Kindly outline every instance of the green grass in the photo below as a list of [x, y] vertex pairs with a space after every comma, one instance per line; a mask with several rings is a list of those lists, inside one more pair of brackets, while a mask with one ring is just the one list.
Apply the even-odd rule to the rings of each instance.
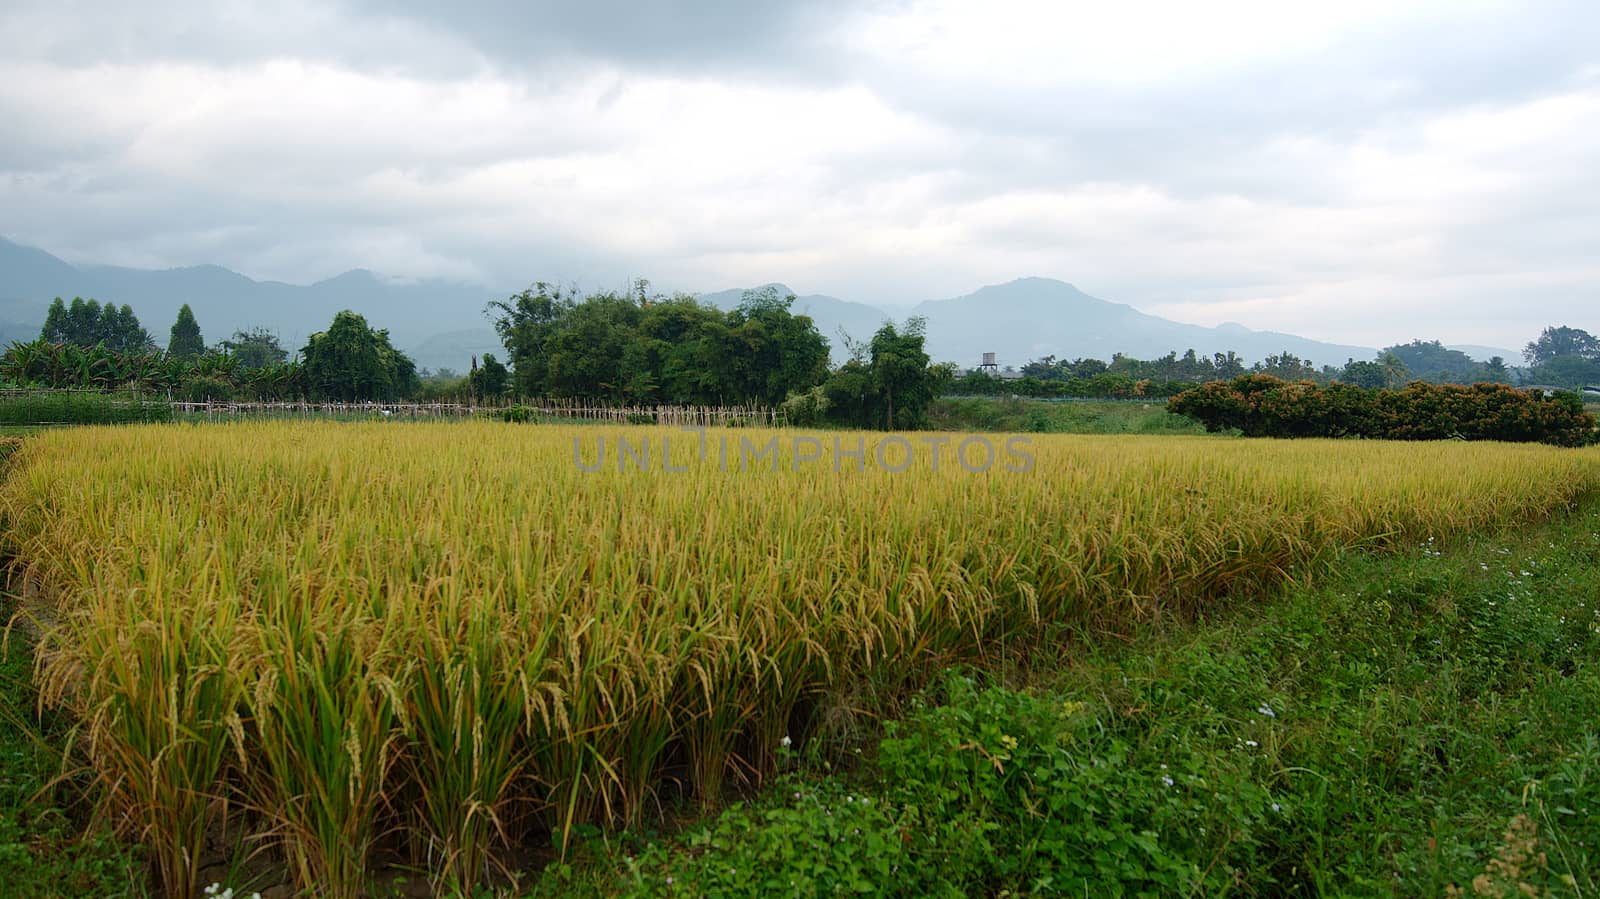
[[935, 401], [928, 410], [929, 428], [940, 430], [981, 431], [1023, 433], [1142, 434], [1171, 434], [1204, 433], [1203, 427], [1187, 418], [1166, 412], [1166, 399], [1115, 401], [1054, 401], [1001, 398], [944, 398]]
[[762, 796], [672, 836], [595, 837], [579, 863], [548, 869], [532, 895], [825, 895], [837, 890], [885, 895], [1192, 895], [1295, 896], [1600, 895], [1600, 626], [1600, 498], [1590, 498], [1577, 511], [1545, 526], [1378, 556], [1352, 553], [1332, 578], [1261, 604], [1239, 604], [1208, 619], [1081, 645], [991, 678], [952, 672], [877, 740], [864, 741], [859, 764], [830, 771], [819, 755]]
[[[37, 715], [36, 693], [31, 683], [32, 659], [23, 630], [16, 628], [0, 647], [0, 893], [11, 899], [58, 897], [102, 897], [140, 895], [144, 875], [137, 850], [121, 846], [106, 827], [88, 824], [88, 802], [79, 800], [75, 778], [61, 778], [61, 748], [68, 739], [62, 721]], [[10, 621], [13, 611], [11, 597], [0, 595], [0, 625]]]

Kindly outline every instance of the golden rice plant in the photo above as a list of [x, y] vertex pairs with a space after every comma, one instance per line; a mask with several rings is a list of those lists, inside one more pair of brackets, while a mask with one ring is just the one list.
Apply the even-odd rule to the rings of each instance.
[[[46, 432], [13, 454], [0, 496], [7, 552], [44, 594], [39, 677], [46, 697], [78, 718], [81, 754], [101, 779], [105, 810], [149, 845], [159, 889], [192, 895], [217, 809], [246, 809], [257, 836], [276, 846], [299, 885], [335, 897], [361, 894], [379, 854], [401, 850], [426, 868], [440, 890], [469, 893], [493, 877], [515, 848], [546, 842], [565, 847], [577, 825], [639, 823], [671, 799], [717, 800], [727, 783], [760, 784], [782, 739], [824, 726], [823, 713], [873, 695], [893, 697], [938, 665], [1018, 653], [1073, 628], [1118, 629], [1313, 576], [1340, 551], [1509, 525], [1547, 515], [1600, 485], [1600, 453], [1521, 445], [1040, 436], [1030, 441], [1031, 468], [970, 471], [955, 462], [960, 434], [937, 446], [915, 437], [903, 472], [881, 466], [873, 434], [806, 435], [743, 428], [694, 434], [654, 427], [275, 422]], [[744, 443], [773, 452], [753, 463]]]

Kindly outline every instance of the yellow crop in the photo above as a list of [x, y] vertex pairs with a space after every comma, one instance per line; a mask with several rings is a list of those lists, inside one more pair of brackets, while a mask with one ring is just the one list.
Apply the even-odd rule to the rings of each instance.
[[[1524, 445], [1240, 441], [1208, 438], [1034, 437], [1027, 471], [995, 436], [996, 462], [983, 473], [955, 464], [955, 447], [907, 438], [917, 457], [904, 472], [885, 471], [874, 451], [882, 435], [824, 434], [796, 449], [797, 432], [735, 429], [698, 436], [666, 428], [277, 422], [62, 430], [40, 435], [12, 456], [1, 498], [9, 550], [39, 597], [41, 688], [82, 722], [80, 747], [103, 784], [107, 810], [149, 846], [163, 890], [193, 896], [206, 833], [221, 812], [278, 842], [300, 883], [324, 895], [355, 896], [363, 887], [379, 835], [394, 834], [441, 885], [471, 891], [510, 846], [549, 836], [561, 844], [576, 823], [634, 822], [652, 810], [664, 783], [713, 802], [727, 776], [753, 783], [770, 771], [778, 742], [865, 688], [901, 689], [939, 664], [1011, 653], [1075, 627], [1113, 626], [1192, 611], [1221, 594], [1257, 591], [1313, 572], [1337, 550], [1531, 520], [1600, 485], [1597, 454]], [[741, 440], [759, 448], [776, 438], [777, 456], [749, 466]], [[866, 447], [864, 464], [835, 454], [834, 439]], [[617, 440], [650, 446], [618, 470]]]

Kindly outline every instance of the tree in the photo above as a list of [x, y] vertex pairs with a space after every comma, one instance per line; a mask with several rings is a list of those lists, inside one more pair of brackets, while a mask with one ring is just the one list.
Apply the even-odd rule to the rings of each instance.
[[827, 378], [828, 346], [809, 317], [790, 312], [794, 297], [780, 297], [774, 288], [748, 292], [737, 309], [725, 312], [688, 296], [663, 297], [648, 294], [648, 281], [639, 280], [624, 294], [601, 292], [575, 302], [573, 294], [541, 282], [508, 300], [491, 302], [486, 310], [512, 359], [516, 392], [525, 396], [551, 395], [596, 397], [614, 402], [778, 405], [792, 392], [808, 390]]
[[1438, 341], [1425, 341], [1418, 339], [1409, 343], [1389, 347], [1384, 352], [1392, 354], [1404, 364], [1411, 379], [1421, 379], [1436, 383], [1469, 384], [1484, 381], [1486, 373], [1486, 367], [1460, 351], [1447, 348]]
[[75, 297], [70, 307], [58, 297], [51, 303], [40, 337], [50, 343], [64, 343], [86, 348], [101, 345], [111, 351], [119, 353], [142, 353], [152, 348], [153, 342], [150, 336], [140, 325], [131, 308], [125, 304], [119, 308], [108, 302], [102, 306], [98, 301]]
[[576, 292], [538, 281], [531, 287], [503, 301], [491, 301], [485, 310], [507, 350], [514, 369], [515, 390], [519, 395], [533, 397], [550, 394], [548, 343], [567, 315], [575, 306], [571, 297]]
[[257, 327], [247, 331], [235, 331], [231, 338], [221, 341], [219, 348], [234, 358], [239, 368], [245, 370], [264, 368], [284, 363], [288, 358], [288, 351], [282, 347], [276, 334], [268, 329]]
[[[899, 331], [892, 323], [886, 323], [874, 336], [870, 343], [872, 382], [882, 399], [884, 428], [913, 427], [920, 423], [922, 413], [935, 394], [928, 390], [927, 377], [929, 358], [924, 349], [924, 319], [912, 316]], [[895, 408], [898, 400], [900, 408], [898, 417]]]
[[48, 310], [46, 319], [39, 338], [50, 343], [64, 343], [69, 342], [68, 333], [68, 314], [66, 306], [61, 297], [55, 297]]
[[169, 355], [182, 359], [195, 358], [205, 353], [205, 346], [199, 326], [188, 304], [183, 304], [180, 309], [176, 320], [170, 331], [168, 350]]
[[1357, 361], [1350, 359], [1337, 377], [1340, 382], [1366, 388], [1382, 388], [1390, 382], [1385, 366], [1375, 361]]
[[410, 395], [418, 388], [415, 362], [391, 346], [387, 330], [373, 330], [363, 317], [349, 310], [338, 312], [328, 330], [312, 334], [302, 352], [302, 369], [306, 387], [314, 398], [343, 401], [388, 400]]
[[1383, 370], [1385, 378], [1385, 387], [1398, 387], [1410, 379], [1410, 372], [1405, 363], [1394, 352], [1383, 352], [1378, 356], [1377, 363]]
[[728, 323], [746, 358], [749, 376], [736, 392], [743, 402], [776, 405], [791, 393], [806, 390], [826, 379], [829, 355], [827, 343], [808, 316], [791, 314], [794, 295], [779, 297], [776, 287], [744, 292], [739, 308], [728, 314]]
[[510, 371], [492, 355], [486, 352], [482, 358], [481, 366], [475, 364], [470, 375], [470, 382], [473, 393], [479, 397], [496, 398], [504, 395], [510, 383]]
[[1524, 356], [1529, 365], [1536, 367], [1548, 364], [1557, 358], [1574, 356], [1593, 361], [1600, 361], [1600, 340], [1584, 330], [1563, 326], [1545, 328], [1537, 340], [1526, 345]]
[[1510, 384], [1510, 373], [1503, 357], [1496, 355], [1491, 357], [1485, 365], [1485, 380], [1492, 383]]

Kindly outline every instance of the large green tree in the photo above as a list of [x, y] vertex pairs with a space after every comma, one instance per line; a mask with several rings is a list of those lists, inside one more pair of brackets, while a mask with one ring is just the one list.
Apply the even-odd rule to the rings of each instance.
[[1435, 383], [1471, 384], [1487, 380], [1488, 372], [1486, 366], [1460, 351], [1447, 348], [1438, 340], [1426, 341], [1418, 340], [1389, 347], [1383, 352], [1392, 354], [1404, 364], [1411, 379], [1425, 380]]
[[336, 314], [328, 330], [312, 334], [302, 351], [302, 371], [306, 388], [313, 398], [342, 401], [393, 400], [413, 394], [419, 385], [414, 361], [391, 346], [388, 331], [372, 329], [363, 316], [348, 309]]
[[1592, 361], [1600, 361], [1600, 340], [1585, 330], [1565, 326], [1545, 327], [1538, 339], [1528, 344], [1524, 351], [1524, 357], [1531, 367], [1546, 365], [1558, 358], [1575, 356]]
[[491, 301], [484, 312], [490, 317], [514, 367], [514, 388], [519, 395], [530, 397], [544, 396], [550, 394], [548, 344], [567, 313], [574, 307], [573, 292], [545, 282], [539, 282], [504, 301]]
[[173, 357], [183, 359], [192, 359], [204, 354], [206, 349], [199, 325], [189, 305], [185, 304], [180, 307], [176, 320], [171, 329], [167, 351]]
[[511, 385], [510, 371], [490, 353], [484, 353], [480, 366], [476, 357], [468, 380], [473, 394], [482, 399], [494, 399], [503, 396]]
[[952, 380], [954, 372], [948, 365], [932, 365], [924, 347], [923, 320], [915, 317], [898, 327], [891, 323], [883, 325], [866, 345], [847, 343], [852, 357], [832, 372], [822, 387], [826, 416], [836, 423], [866, 428], [889, 429], [915, 429], [925, 424], [927, 407]]

